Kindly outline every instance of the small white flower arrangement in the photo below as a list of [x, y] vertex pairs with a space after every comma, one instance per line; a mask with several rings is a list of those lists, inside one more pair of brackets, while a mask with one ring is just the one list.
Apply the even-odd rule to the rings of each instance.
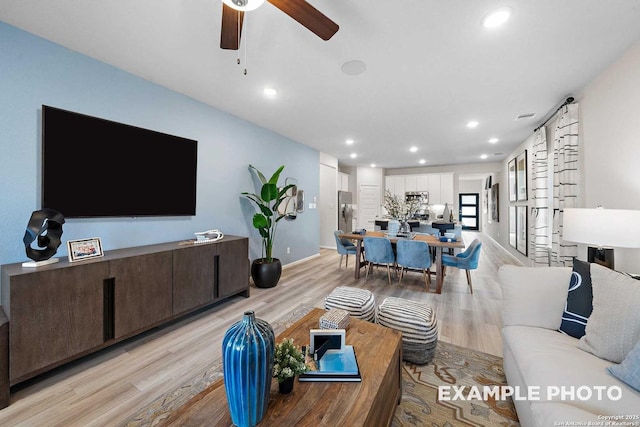
[[298, 374], [306, 372], [307, 368], [304, 354], [293, 343], [293, 339], [287, 338], [275, 346], [275, 354], [273, 372], [273, 378], [277, 378], [279, 384], [280, 383], [289, 378], [295, 377]]
[[393, 195], [389, 190], [385, 190], [384, 205], [388, 217], [402, 221], [406, 221], [412, 218], [417, 211], [419, 206], [418, 202], [413, 200], [408, 202], [403, 200], [397, 195]]

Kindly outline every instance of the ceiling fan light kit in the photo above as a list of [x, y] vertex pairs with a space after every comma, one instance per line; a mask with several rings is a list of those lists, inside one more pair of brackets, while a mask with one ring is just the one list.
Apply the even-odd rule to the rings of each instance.
[[[286, 14], [325, 41], [330, 39], [339, 29], [338, 25], [310, 4], [305, 0], [268, 0], [268, 2]], [[223, 5], [221, 39], [220, 47], [223, 49], [238, 50], [241, 36], [244, 12], [253, 10], [260, 6], [266, 0], [223, 0]]]
[[232, 8], [236, 10], [243, 11], [243, 12], [248, 11], [254, 10], [261, 6], [266, 0], [222, 0], [225, 4]]

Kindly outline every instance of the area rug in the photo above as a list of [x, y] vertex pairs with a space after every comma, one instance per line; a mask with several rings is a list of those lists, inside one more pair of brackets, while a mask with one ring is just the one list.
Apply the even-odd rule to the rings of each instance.
[[[486, 400], [477, 399], [475, 394], [469, 394], [474, 390], [484, 390], [485, 385], [491, 389], [507, 384], [502, 365], [503, 358], [439, 341], [432, 362], [425, 365], [415, 365], [407, 362], [403, 362], [403, 391], [401, 403], [394, 414], [392, 427], [419, 426], [442, 427], [465, 426], [519, 426], [515, 408], [511, 399], [497, 400], [489, 395]], [[442, 394], [452, 400], [438, 399], [439, 386], [448, 392]], [[454, 390], [460, 390], [466, 398], [453, 400], [457, 395]]]
[[[441, 427], [468, 426], [519, 426], [512, 400], [474, 399], [438, 400], [438, 387], [457, 387], [469, 390], [473, 387], [479, 388], [506, 385], [506, 381], [502, 367], [502, 358], [439, 341], [433, 361], [426, 365], [414, 365], [407, 362], [403, 362], [403, 393], [401, 402], [396, 411], [392, 423], [392, 427], [418, 426]], [[216, 361], [200, 375], [179, 386], [173, 391], [162, 396], [119, 425], [129, 427], [145, 427], [159, 425], [174, 411], [186, 403], [195, 395], [223, 376], [221, 361]], [[276, 335], [283, 331], [309, 312], [313, 307], [301, 305], [271, 324]], [[455, 394], [452, 388], [450, 395], [453, 399]]]

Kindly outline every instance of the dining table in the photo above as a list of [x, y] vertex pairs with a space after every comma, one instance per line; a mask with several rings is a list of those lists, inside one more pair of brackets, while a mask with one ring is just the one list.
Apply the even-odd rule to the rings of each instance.
[[373, 231], [367, 230], [365, 234], [355, 233], [343, 233], [339, 237], [351, 240], [356, 242], [355, 278], [359, 280], [361, 268], [368, 265], [368, 262], [362, 260], [362, 254], [364, 237], [387, 237], [394, 245], [399, 239], [410, 238], [414, 240], [425, 241], [431, 247], [435, 248], [436, 256], [435, 255], [436, 273], [436, 287], [435, 292], [441, 295], [444, 277], [444, 271], [442, 263], [442, 255], [443, 249], [464, 249], [465, 245], [462, 239], [454, 240], [441, 241], [438, 236], [427, 234], [412, 233], [407, 237], [391, 236], [382, 231]]

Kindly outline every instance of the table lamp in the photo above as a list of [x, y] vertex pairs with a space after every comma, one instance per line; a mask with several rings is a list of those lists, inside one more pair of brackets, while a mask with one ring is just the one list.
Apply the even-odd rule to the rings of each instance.
[[593, 262], [614, 269], [614, 256], [613, 247], [626, 248], [640, 248], [640, 210], [605, 209], [601, 207], [595, 208], [568, 208], [563, 211], [563, 240], [584, 244], [588, 245], [588, 262]]

